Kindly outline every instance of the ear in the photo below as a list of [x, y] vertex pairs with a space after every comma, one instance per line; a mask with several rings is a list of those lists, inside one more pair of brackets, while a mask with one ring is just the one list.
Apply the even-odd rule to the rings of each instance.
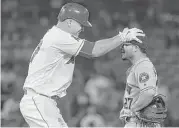
[[135, 53], [136, 52], [139, 50], [139, 47], [136, 45], [135, 44], [133, 49]]
[[71, 27], [71, 21], [72, 23], [71, 19], [68, 19], [67, 22], [68, 27]]

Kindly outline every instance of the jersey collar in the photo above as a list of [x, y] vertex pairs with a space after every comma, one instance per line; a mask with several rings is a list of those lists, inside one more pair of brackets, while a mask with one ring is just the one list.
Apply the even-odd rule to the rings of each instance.
[[138, 65], [138, 64], [144, 61], [150, 61], [149, 58], [145, 57], [146, 58], [142, 58], [137, 61], [130, 67], [128, 69], [126, 72], [127, 73], [132, 69], [134, 69], [132, 68]]
[[64, 31], [60, 28], [55, 25], [51, 28], [54, 30], [58, 31], [60, 33], [64, 33], [62, 34], [69, 35], [70, 37], [71, 34], [67, 32]]
[[142, 58], [135, 62], [132, 67], [136, 65], [137, 65], [143, 61], [149, 61], [149, 58], [145, 57], [146, 58]]
[[80, 38], [73, 35], [67, 32], [66, 32], [60, 28], [55, 25], [51, 28], [54, 29], [60, 32], [61, 33], [63, 33], [67, 35], [72, 37], [73, 38], [78, 41], [80, 40]]

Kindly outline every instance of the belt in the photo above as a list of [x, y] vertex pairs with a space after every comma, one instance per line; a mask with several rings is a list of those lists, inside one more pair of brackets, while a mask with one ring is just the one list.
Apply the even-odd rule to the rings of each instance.
[[37, 94], [45, 97], [50, 98], [54, 100], [56, 100], [60, 99], [60, 97], [56, 95], [52, 96], [44, 95], [46, 94], [39, 93], [34, 90], [30, 88], [26, 89], [24, 89], [24, 94], [26, 95], [30, 94], [28, 95], [36, 95]]

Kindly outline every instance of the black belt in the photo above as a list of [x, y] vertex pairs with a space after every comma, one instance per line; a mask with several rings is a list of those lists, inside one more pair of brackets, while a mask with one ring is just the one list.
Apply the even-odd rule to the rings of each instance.
[[[60, 99], [60, 97], [56, 95], [52, 96], [48, 96], [44, 94], [38, 93], [32, 89], [31, 89], [33, 92], [37, 94], [45, 97], [50, 98], [54, 100], [56, 100]], [[24, 89], [24, 94], [27, 95], [27, 93], [28, 89]]]

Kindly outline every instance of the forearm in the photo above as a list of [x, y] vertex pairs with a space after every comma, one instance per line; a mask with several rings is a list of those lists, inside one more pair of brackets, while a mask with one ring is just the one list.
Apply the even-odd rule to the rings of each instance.
[[152, 100], [155, 94], [155, 91], [151, 89], [149, 90], [147, 90], [141, 93], [140, 94], [137, 101], [132, 105], [131, 110], [134, 112], [138, 111], [147, 106]]
[[98, 57], [103, 55], [114, 49], [123, 43], [123, 38], [118, 35], [111, 38], [105, 39], [104, 39], [97, 41], [96, 41], [93, 49], [92, 52], [93, 57]]
[[142, 43], [142, 41], [137, 38], [137, 36], [141, 36], [143, 37], [146, 35], [142, 33], [144, 32], [140, 30], [135, 28], [128, 30], [130, 29], [126, 28], [122, 31], [124, 32], [119, 32], [119, 34], [118, 35], [111, 38], [99, 40], [95, 42], [86, 41], [85, 39], [84, 44], [79, 54], [80, 55], [88, 58], [97, 57], [101, 56], [105, 54], [119, 46], [126, 41], [128, 41], [135, 40]]

